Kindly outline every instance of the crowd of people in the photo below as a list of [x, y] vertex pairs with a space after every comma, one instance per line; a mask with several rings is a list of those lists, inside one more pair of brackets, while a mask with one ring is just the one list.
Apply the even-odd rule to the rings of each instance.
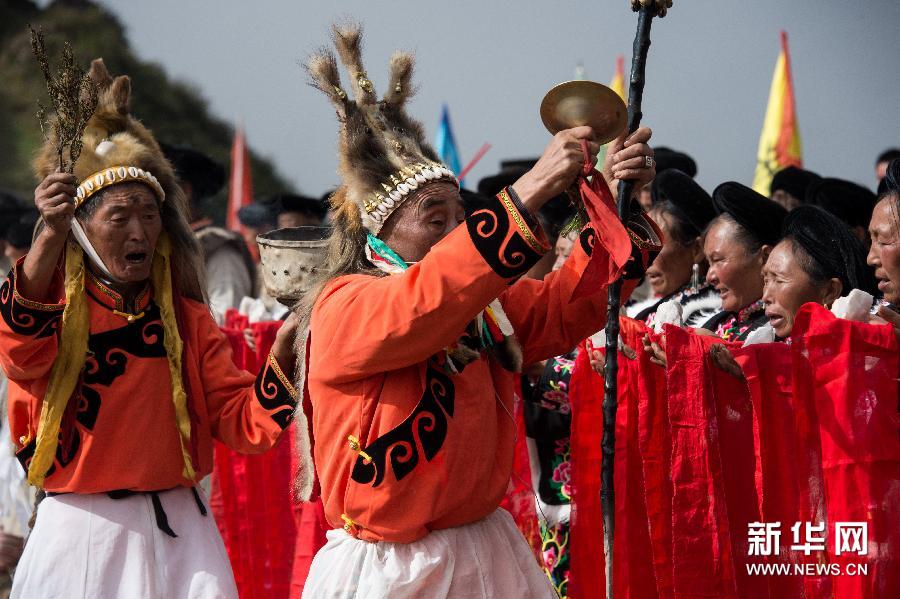
[[[0, 195], [0, 261], [9, 273], [0, 292], [0, 359], [6, 415], [2, 429], [14, 446], [0, 457], [0, 567], [13, 597], [236, 597], [237, 589], [201, 483], [213, 468], [213, 440], [245, 453], [265, 452], [292, 425], [298, 457], [297, 498], [321, 501], [331, 531], [308, 571], [303, 597], [570, 597], [572, 501], [573, 412], [600, 396], [570, 401], [573, 370], [585, 363], [599, 377], [605, 369], [606, 286], [619, 276], [625, 279], [623, 320], [644, 328], [618, 343], [623, 361], [648, 357], [655, 368], [670, 368], [667, 338], [676, 327], [703, 338], [712, 365], [740, 380], [746, 375], [732, 353], [751, 344], [790, 344], [797, 316], [808, 303], [823, 306], [842, 318], [900, 329], [900, 150], [886, 150], [875, 162], [877, 190], [791, 166], [774, 174], [768, 197], [735, 181], [722, 182], [709, 193], [696, 180], [696, 161], [673, 148], [651, 148], [648, 127], [616, 139], [592, 171], [599, 149], [590, 126], [558, 132], [539, 158], [503, 162], [499, 172], [466, 191], [424, 140], [421, 126], [404, 109], [412, 87], [413, 56], [399, 52], [391, 58], [388, 91], [379, 100], [363, 66], [359, 28], [335, 27], [336, 55], [325, 48], [310, 58], [306, 69], [339, 115], [339, 187], [315, 198], [287, 193], [261, 198], [239, 210], [242, 234], [214, 225], [207, 202], [225, 185], [225, 168], [194, 149], [160, 142], [132, 116], [127, 76], [113, 77], [98, 59], [90, 71], [101, 93], [72, 174], [59, 172], [52, 138], [38, 153], [34, 201]], [[329, 226], [332, 233], [308, 293], [289, 309], [267, 296], [255, 237], [281, 228]], [[255, 301], [284, 323], [260, 373], [235, 368], [221, 327], [229, 310], [248, 310]], [[636, 182], [633, 217], [604, 230], [585, 217], [577, 185], [615, 188], [623, 179]], [[510, 488], [525, 486], [531, 508], [510, 516]], [[347, 89], [340, 80], [339, 61], [351, 75]], [[523, 447], [527, 480], [517, 479]], [[630, 248], [621, 264], [616, 239]]]

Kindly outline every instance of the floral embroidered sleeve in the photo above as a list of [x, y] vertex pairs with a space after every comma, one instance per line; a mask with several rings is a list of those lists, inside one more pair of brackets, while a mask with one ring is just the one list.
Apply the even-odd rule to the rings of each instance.
[[[495, 199], [469, 216], [465, 222], [430, 250], [423, 260], [411, 266], [401, 274], [384, 277], [357, 275], [341, 277], [327, 287], [318, 300], [312, 316], [310, 371], [314, 373], [329, 372], [330, 382], [348, 382], [419, 363], [455, 342], [468, 323], [505, 289], [511, 280], [523, 274], [550, 249], [540, 228], [531, 226], [505, 191]], [[342, 365], [337, 369], [318, 362]]]
[[19, 293], [16, 281], [21, 272], [22, 259], [13, 268], [0, 288], [0, 364], [10, 379], [21, 381], [39, 379], [48, 374], [56, 357], [58, 340], [57, 332], [66, 302], [61, 300], [54, 303], [43, 303], [30, 300]]

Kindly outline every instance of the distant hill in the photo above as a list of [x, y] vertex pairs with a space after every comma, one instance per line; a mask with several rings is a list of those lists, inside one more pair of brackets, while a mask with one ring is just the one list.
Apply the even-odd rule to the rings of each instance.
[[[227, 122], [211, 114], [200, 92], [186, 83], [172, 80], [159, 65], [143, 60], [132, 52], [123, 26], [110, 12], [88, 0], [56, 0], [43, 10], [30, 0], [0, 0], [0, 150], [0, 186], [17, 192], [27, 199], [32, 197], [35, 182], [30, 165], [31, 156], [43, 141], [35, 114], [38, 100], [47, 103], [45, 83], [31, 51], [28, 24], [42, 27], [52, 62], [60, 55], [62, 42], [69, 41], [85, 69], [93, 58], [102, 57], [113, 75], [128, 74], [132, 81], [132, 113], [153, 131], [158, 140], [193, 147], [206, 153], [225, 165], [229, 166], [233, 129]], [[291, 190], [291, 185], [278, 175], [271, 163], [251, 150], [254, 192], [261, 195]], [[228, 191], [224, 190], [211, 202], [210, 211], [221, 223]]]

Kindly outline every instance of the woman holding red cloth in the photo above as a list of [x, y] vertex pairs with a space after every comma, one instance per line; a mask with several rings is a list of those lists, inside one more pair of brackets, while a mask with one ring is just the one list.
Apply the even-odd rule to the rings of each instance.
[[723, 309], [719, 295], [705, 278], [709, 266], [703, 251], [703, 234], [716, 214], [710, 195], [688, 175], [676, 169], [668, 169], [659, 174], [651, 185], [652, 206], [647, 215], [663, 230], [664, 242], [661, 251], [647, 271], [646, 277], [654, 294], [653, 298], [625, 307], [628, 316], [652, 326], [658, 308], [666, 302], [676, 300], [681, 306], [682, 323], [686, 326], [701, 326]]
[[723, 311], [701, 326], [727, 341], [743, 341], [751, 332], [765, 323], [764, 305], [761, 298], [763, 289], [762, 269], [771, 250], [781, 237], [782, 224], [787, 213], [783, 207], [745, 186], [735, 182], [725, 182], [713, 191], [713, 203], [718, 216], [710, 224], [704, 236], [704, 252], [709, 263], [707, 280], [720, 294]]

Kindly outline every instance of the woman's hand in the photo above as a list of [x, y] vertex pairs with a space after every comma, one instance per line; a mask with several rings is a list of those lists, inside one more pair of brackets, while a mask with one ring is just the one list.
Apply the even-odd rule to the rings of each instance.
[[605, 357], [605, 353], [597, 349], [589, 348], [589, 362], [592, 368], [597, 374], [602, 375], [604, 374], [605, 366], [606, 362]]
[[[605, 353], [597, 349], [589, 348], [589, 361], [593, 370], [598, 374], [603, 375], [605, 370], [606, 361], [605, 357]], [[618, 348], [624, 357], [630, 360], [634, 360], [637, 358], [637, 354], [634, 349], [620, 341], [619, 348]]]
[[900, 342], [900, 314], [890, 307], [882, 305], [877, 312], [877, 316], [893, 326], [895, 335]]
[[712, 363], [721, 370], [741, 380], [745, 380], [745, 376], [740, 366], [735, 359], [727, 346], [723, 344], [715, 344], [710, 347], [709, 353]]
[[647, 143], [653, 134], [649, 127], [640, 127], [632, 134], [626, 138], [624, 134], [608, 145], [603, 174], [614, 194], [620, 180], [634, 180], [636, 193], [655, 178], [656, 172], [656, 166], [653, 149]]
[[279, 329], [272, 347], [272, 353], [282, 369], [288, 376], [292, 376], [295, 363], [295, 350], [294, 350], [299, 322], [299, 318], [296, 313], [292, 312]]
[[71, 173], [55, 172], [48, 175], [35, 189], [34, 202], [44, 222], [46, 234], [54, 236], [66, 237], [71, 227], [71, 220], [75, 211], [75, 204], [74, 199], [76, 192], [76, 179]]
[[588, 153], [594, 160], [599, 150], [599, 145], [593, 141], [594, 133], [590, 126], [582, 126], [558, 132], [547, 146], [535, 166], [516, 181], [512, 186], [515, 192], [530, 211], [535, 214], [546, 202], [567, 190], [575, 180], [585, 162], [580, 140], [587, 140]]
[[252, 328], [247, 328], [243, 330], [243, 336], [245, 341], [250, 349], [254, 352], [258, 351], [257, 350], [255, 339]]
[[642, 339], [644, 351], [649, 354], [651, 362], [664, 368], [667, 368], [667, 359], [665, 351], [666, 344], [665, 335], [661, 335], [659, 342], [652, 341], [648, 333]]

